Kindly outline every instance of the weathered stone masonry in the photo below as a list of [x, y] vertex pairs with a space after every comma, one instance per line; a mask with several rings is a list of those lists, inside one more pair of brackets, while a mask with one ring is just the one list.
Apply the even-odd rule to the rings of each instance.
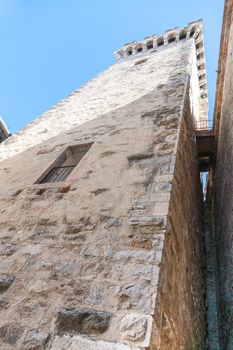
[[155, 321], [161, 331], [160, 336], [160, 347], [154, 347], [160, 349], [204, 349], [205, 345], [204, 341], [205, 337], [204, 286], [203, 263], [203, 245], [202, 238], [203, 230], [201, 216], [202, 207], [200, 182], [197, 161], [196, 141], [194, 136], [193, 123], [189, 107], [188, 99], [186, 99], [180, 124], [179, 137], [174, 175], [172, 182], [173, 183], [169, 208], [168, 220], [168, 224], [163, 254], [163, 262], [160, 273], [161, 278], [160, 283], [160, 294], [159, 298], [160, 302], [157, 306]]
[[[61, 134], [62, 127], [58, 124], [30, 148], [27, 143], [46, 126], [52, 125], [56, 116], [64, 122], [69, 111], [69, 101], [56, 107], [52, 115], [46, 115], [0, 148], [2, 160], [0, 164], [0, 255], [0, 306], [1, 310], [0, 329], [0, 350], [20, 349], [137, 350], [141, 349], [174, 350], [192, 350], [203, 349], [205, 340], [204, 297], [204, 279], [202, 271], [202, 253], [201, 193], [194, 125], [194, 117], [198, 119], [200, 88], [197, 77], [198, 65], [194, 35], [166, 46], [153, 53], [148, 52], [118, 63], [107, 72], [101, 75], [83, 89], [82, 101], [88, 102], [90, 88], [106, 85], [111, 87], [113, 74], [122, 76], [111, 92], [111, 108], [102, 110], [101, 104], [105, 105], [105, 89], [95, 100], [99, 107], [91, 102], [88, 107], [95, 116], [85, 123], [75, 127], [77, 115], [71, 121], [69, 130]], [[42, 184], [35, 183], [44, 172], [68, 146], [89, 144], [93, 145], [66, 181]], [[72, 111], [80, 109], [73, 101]]]
[[220, 325], [221, 332], [220, 336], [221, 344], [221, 349], [225, 349], [229, 350], [233, 349], [233, 296], [232, 249], [232, 241], [233, 237], [232, 230], [232, 208], [233, 203], [232, 196], [233, 187], [232, 176], [233, 154], [232, 150], [233, 144], [232, 99], [233, 95], [232, 84], [233, 66], [232, 53], [233, 27], [232, 22], [233, 4], [232, 0], [225, 1], [225, 8], [222, 35], [219, 65], [214, 121], [215, 131], [218, 137], [217, 150], [216, 169], [213, 175], [212, 195], [213, 199], [212, 203], [217, 246], [219, 285], [219, 303]]

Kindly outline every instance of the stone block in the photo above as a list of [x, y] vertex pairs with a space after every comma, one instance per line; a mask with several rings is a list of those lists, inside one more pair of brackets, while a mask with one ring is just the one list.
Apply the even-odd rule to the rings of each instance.
[[125, 284], [119, 288], [118, 295], [118, 309], [124, 310], [127, 309], [131, 311], [137, 312], [141, 312], [147, 314], [153, 312], [152, 308], [153, 302], [153, 296], [154, 290], [152, 286], [148, 286], [148, 281], [140, 281], [133, 283]]
[[3, 274], [5, 275], [0, 275], [0, 292], [3, 292], [9, 288], [14, 281], [16, 277], [13, 275]]
[[6, 244], [2, 244], [1, 248], [0, 249], [0, 255], [10, 256], [11, 255], [16, 252], [17, 248], [17, 245], [13, 243], [8, 243]]
[[166, 215], [168, 214], [169, 202], [170, 201], [161, 202], [157, 201], [159, 202], [156, 202], [153, 210], [153, 214], [156, 215]]
[[109, 312], [100, 311], [84, 309], [78, 310], [80, 309], [61, 309], [58, 313], [56, 323], [56, 327], [58, 334], [70, 333], [73, 334], [79, 333], [88, 334], [96, 334], [96, 335], [104, 333], [108, 329], [112, 314]]
[[4, 309], [5, 308], [6, 308], [9, 303], [9, 302], [3, 299], [0, 299], [0, 310]]
[[49, 334], [46, 332], [42, 331], [38, 329], [31, 329], [28, 333], [24, 342], [24, 350], [43, 350], [46, 348], [46, 344], [49, 338]]
[[105, 227], [107, 229], [113, 227], [117, 227], [122, 225], [122, 220], [123, 222], [122, 218], [116, 217], [118, 218], [111, 218], [106, 222]]
[[132, 344], [139, 346], [145, 347], [149, 346], [150, 342], [150, 338], [152, 329], [152, 320], [153, 320], [151, 316], [136, 314], [129, 314], [124, 317], [121, 323], [121, 325], [120, 330], [123, 341], [127, 343]]
[[104, 287], [100, 285], [99, 286], [95, 286], [90, 292], [86, 299], [85, 298], [85, 303], [88, 305], [101, 305], [103, 302], [105, 295]]
[[166, 216], [152, 215], [154, 216], [132, 216], [129, 221], [129, 223], [133, 228], [142, 233], [161, 233], [161, 229], [162, 230], [166, 228], [167, 219]]
[[15, 261], [10, 258], [6, 258], [1, 261], [0, 262], [0, 273], [3, 274], [8, 274], [12, 268], [12, 266], [14, 262]]
[[[20, 324], [16, 323], [7, 323], [0, 328], [0, 339], [1, 339], [3, 343], [7, 343], [13, 345], [15, 345], [18, 340], [20, 339], [22, 335], [24, 330], [23, 328]], [[4, 349], [3, 347], [2, 349]]]

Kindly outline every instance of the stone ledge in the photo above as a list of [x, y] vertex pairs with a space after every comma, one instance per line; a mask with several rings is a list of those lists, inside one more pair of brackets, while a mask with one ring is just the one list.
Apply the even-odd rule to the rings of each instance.
[[134, 347], [130, 347], [126, 345], [122, 344], [106, 342], [107, 341], [95, 341], [83, 338], [84, 337], [77, 336], [71, 337], [67, 335], [66, 335], [62, 337], [56, 336], [52, 344], [52, 346], [50, 350], [140, 350], [143, 348]]

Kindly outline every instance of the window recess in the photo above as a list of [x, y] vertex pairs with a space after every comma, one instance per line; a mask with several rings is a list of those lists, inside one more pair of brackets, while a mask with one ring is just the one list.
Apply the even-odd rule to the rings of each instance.
[[43, 173], [36, 183], [39, 184], [51, 183], [65, 181], [73, 171], [76, 167], [92, 146], [92, 143], [88, 144], [71, 146], [64, 150], [51, 166]]

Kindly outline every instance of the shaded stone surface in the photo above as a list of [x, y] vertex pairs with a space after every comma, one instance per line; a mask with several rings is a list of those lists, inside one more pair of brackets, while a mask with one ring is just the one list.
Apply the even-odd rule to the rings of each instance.
[[33, 329], [29, 331], [24, 342], [24, 349], [27, 350], [44, 350], [46, 346], [46, 344], [49, 338], [49, 334], [45, 332], [38, 329]]
[[128, 342], [134, 344], [134, 346], [139, 345], [145, 347], [149, 346], [150, 342], [151, 329], [152, 323], [152, 317], [150, 316], [135, 314], [128, 314], [130, 315], [126, 315], [122, 321], [121, 325], [121, 329], [120, 329], [123, 340]]
[[[0, 328], [0, 339], [3, 343], [7, 343], [13, 345], [19, 340], [23, 333], [24, 329], [20, 324], [16, 323], [8, 323], [6, 324]], [[1, 348], [4, 349], [4, 347]]]
[[9, 302], [3, 299], [0, 299], [0, 310], [5, 308], [9, 303]]
[[103, 312], [92, 310], [65, 309], [61, 309], [57, 315], [56, 328], [59, 334], [67, 333], [73, 333], [96, 334], [100, 334], [105, 332], [108, 328], [109, 324], [112, 314], [108, 312]]
[[0, 275], [0, 292], [3, 292], [9, 288], [14, 281], [15, 280], [15, 276], [13, 275], [7, 275], [3, 274], [5, 275]]
[[205, 283], [203, 267], [204, 252], [203, 247], [202, 204], [202, 196], [199, 170], [197, 166], [197, 150], [195, 137], [189, 138], [194, 132], [193, 120], [187, 95], [185, 101], [183, 108], [183, 116], [180, 123], [180, 133], [176, 152], [177, 152], [176, 160], [172, 182], [172, 187], [167, 220], [167, 229], [164, 240], [163, 255], [160, 270], [159, 284], [157, 297], [159, 301], [156, 306], [154, 329], [152, 333], [152, 344], [159, 344], [159, 350], [196, 349], [205, 349], [205, 302], [203, 293], [205, 289]]
[[232, 267], [233, 255], [233, 228], [233, 180], [232, 176], [233, 156], [233, 91], [232, 87], [233, 67], [233, 58], [232, 54], [233, 46], [233, 0], [225, 1], [225, 10], [221, 43], [221, 48], [218, 72], [218, 76], [217, 91], [215, 104], [214, 126], [217, 139], [217, 147], [216, 166], [215, 171], [210, 173], [210, 184], [213, 191], [213, 201], [214, 233], [216, 237], [217, 256], [219, 287], [219, 305], [218, 307], [220, 315], [220, 348], [233, 350], [233, 300], [232, 296], [233, 286], [233, 271]]

